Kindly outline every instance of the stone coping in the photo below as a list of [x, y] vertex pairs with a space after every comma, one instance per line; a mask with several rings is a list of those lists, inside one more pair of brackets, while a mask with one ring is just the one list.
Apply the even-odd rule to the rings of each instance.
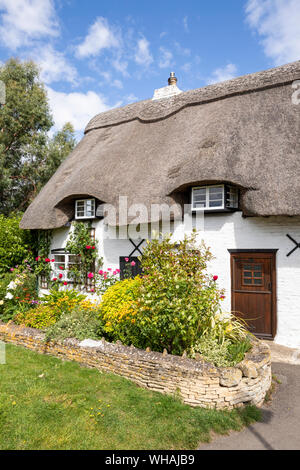
[[120, 343], [109, 343], [103, 339], [99, 341], [89, 340], [79, 341], [75, 339], [67, 339], [60, 342], [45, 342], [45, 335], [42, 331], [13, 324], [12, 322], [4, 323], [0, 321], [0, 340], [22, 346], [41, 353], [76, 361], [83, 365], [119, 375], [131, 380], [139, 386], [163, 393], [180, 395], [184, 403], [194, 406], [200, 406], [208, 408], [229, 409], [247, 404], [253, 404], [260, 406], [263, 402], [265, 395], [271, 384], [271, 368], [270, 349], [268, 345], [253, 338], [253, 347], [245, 356], [244, 360], [234, 367], [217, 367], [201, 358], [197, 360], [179, 356], [139, 349], [132, 346], [125, 346]]

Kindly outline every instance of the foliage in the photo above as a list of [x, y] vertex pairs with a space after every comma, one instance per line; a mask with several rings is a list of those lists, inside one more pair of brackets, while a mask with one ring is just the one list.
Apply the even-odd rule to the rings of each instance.
[[12, 318], [16, 323], [31, 327], [43, 329], [54, 324], [65, 314], [70, 314], [74, 309], [79, 308], [83, 311], [96, 312], [97, 308], [96, 304], [86, 298], [86, 296], [73, 289], [60, 291], [56, 289], [51, 289], [49, 294], [41, 297], [39, 300], [39, 305], [35, 308], [24, 312], [20, 312]]
[[46, 340], [63, 340], [67, 338], [74, 338], [81, 340], [88, 338], [91, 339], [99, 339], [102, 335], [102, 328], [95, 308], [88, 309], [81, 306], [76, 306], [70, 313], [63, 313], [58, 321], [46, 330]]
[[227, 339], [234, 343], [237, 343], [247, 338], [250, 334], [246, 327], [246, 323], [243, 319], [238, 318], [233, 314], [229, 312], [220, 312], [211, 317], [210, 321], [206, 328], [202, 332], [203, 335], [209, 335], [217, 339], [220, 344], [226, 339]]
[[203, 358], [209, 362], [211, 362], [218, 367], [230, 367], [235, 365], [243, 360], [245, 353], [251, 349], [251, 341], [247, 338], [239, 343], [233, 343], [228, 339], [224, 339], [224, 341], [220, 343], [214, 336], [210, 335], [203, 335], [197, 342], [193, 348], [191, 356], [194, 357], [196, 353], [200, 353], [203, 357]]
[[95, 273], [94, 289], [92, 290], [95, 292], [99, 295], [101, 295], [110, 287], [120, 281], [119, 280], [120, 269], [116, 269], [113, 272], [111, 268], [108, 268], [107, 271], [102, 270], [102, 269]]
[[74, 137], [74, 131], [71, 125], [67, 125], [53, 137], [49, 137], [48, 132], [53, 124], [45, 88], [40, 80], [38, 67], [31, 61], [23, 63], [16, 59], [11, 59], [0, 67], [0, 80], [6, 84], [6, 103], [0, 110], [0, 213], [8, 214], [15, 209], [23, 210], [35, 196], [41, 187], [50, 177], [64, 158], [69, 154], [75, 144]]
[[249, 337], [244, 340], [239, 342], [230, 344], [228, 348], [228, 357], [229, 359], [232, 363], [234, 365], [240, 362], [244, 359], [245, 354], [250, 350], [252, 346], [251, 344], [250, 337]]
[[145, 344], [154, 350], [162, 351], [165, 347], [170, 354], [182, 354], [184, 350], [189, 351], [206, 329], [210, 329], [212, 318], [221, 311], [220, 300], [223, 296], [223, 291], [219, 289], [216, 282], [217, 277], [207, 274], [207, 263], [212, 259], [212, 255], [203, 243], [197, 245], [195, 233], [179, 242], [173, 242], [169, 235], [160, 240], [156, 239], [148, 242], [143, 254], [141, 261], [144, 273], [143, 281], [139, 290], [139, 295], [137, 299], [139, 312], [138, 321], [140, 330]]
[[17, 213], [19, 214], [11, 214], [8, 218], [0, 214], [0, 278], [10, 269], [13, 268], [17, 265], [19, 265], [26, 259], [31, 261], [33, 257], [34, 241], [35, 243], [34, 235], [28, 230], [23, 230], [19, 228], [19, 223], [23, 214]]
[[1, 321], [7, 321], [12, 319], [17, 312], [25, 312], [37, 304], [36, 277], [32, 270], [31, 266], [28, 264], [20, 266], [5, 276], [0, 284], [0, 289], [1, 299], [0, 303]]
[[102, 263], [102, 259], [97, 259], [97, 241], [92, 238], [89, 225], [82, 222], [74, 222], [73, 226], [74, 228], [70, 234], [66, 245], [66, 249], [68, 252], [78, 256], [79, 260], [78, 266], [73, 266], [70, 271], [72, 277], [78, 282], [84, 284], [89, 273], [93, 274], [91, 280], [94, 276], [94, 272]]
[[43, 304], [48, 306], [54, 310], [60, 311], [58, 312], [63, 313], [72, 311], [75, 306], [83, 304], [85, 302], [89, 302], [84, 294], [80, 294], [79, 292], [74, 289], [69, 289], [57, 290], [57, 288], [52, 288], [49, 293], [41, 297], [40, 300]]
[[13, 321], [18, 324], [29, 327], [40, 329], [44, 329], [55, 323], [60, 317], [60, 312], [56, 309], [53, 308], [48, 305], [43, 305], [41, 304], [36, 307], [29, 310], [17, 313], [13, 318]]
[[112, 341], [119, 340], [124, 344], [133, 344], [138, 347], [140, 346], [140, 337], [139, 330], [137, 327], [137, 312], [136, 299], [138, 295], [139, 289], [142, 284], [142, 279], [138, 276], [133, 279], [127, 279], [117, 282], [106, 290], [102, 297], [100, 306], [101, 318], [104, 325], [103, 330]]

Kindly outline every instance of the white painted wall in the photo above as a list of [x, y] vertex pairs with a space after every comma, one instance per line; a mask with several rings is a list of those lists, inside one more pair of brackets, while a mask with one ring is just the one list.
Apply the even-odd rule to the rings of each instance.
[[[210, 264], [209, 269], [212, 273], [220, 276], [218, 280], [220, 287], [224, 287], [226, 291], [226, 298], [223, 302], [223, 310], [230, 310], [231, 302], [231, 292], [230, 255], [227, 249], [278, 249], [276, 257], [277, 279], [277, 334], [274, 341], [287, 346], [300, 348], [300, 249], [296, 250], [290, 257], [285, 256], [294, 246], [286, 236], [287, 232], [300, 243], [300, 217], [291, 217], [243, 218], [240, 212], [230, 213], [210, 214], [205, 216], [203, 231], [199, 232], [199, 239], [203, 239], [210, 248], [215, 258]], [[114, 270], [119, 267], [119, 256], [128, 256], [133, 247], [129, 240], [103, 239], [104, 229], [103, 221], [99, 220], [92, 225], [96, 228], [96, 236], [99, 246], [99, 255], [103, 257], [104, 269], [110, 267]], [[70, 228], [62, 228], [54, 231], [51, 249], [64, 248]], [[181, 237], [184, 233], [182, 225], [177, 227], [174, 233], [175, 238]]]

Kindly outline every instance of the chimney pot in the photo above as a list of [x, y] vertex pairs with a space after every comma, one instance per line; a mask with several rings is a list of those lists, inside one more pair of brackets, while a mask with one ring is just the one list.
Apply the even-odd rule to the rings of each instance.
[[177, 83], [177, 79], [175, 75], [175, 72], [171, 72], [170, 75], [170, 77], [168, 79], [168, 85], [176, 85]]

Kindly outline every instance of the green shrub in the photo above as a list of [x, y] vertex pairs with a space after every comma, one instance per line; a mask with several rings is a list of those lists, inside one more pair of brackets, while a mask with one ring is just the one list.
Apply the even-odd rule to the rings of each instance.
[[15, 314], [19, 312], [24, 312], [32, 308], [37, 302], [37, 279], [29, 264], [21, 265], [9, 273], [4, 275], [2, 279], [0, 279], [0, 305], [1, 321], [7, 321], [12, 319]]
[[212, 319], [221, 311], [220, 302], [223, 292], [216, 283], [217, 276], [207, 275], [207, 263], [212, 259], [212, 255], [203, 243], [197, 245], [196, 232], [179, 242], [172, 242], [170, 235], [160, 240], [148, 241], [141, 260], [144, 273], [143, 281], [140, 287], [137, 300], [139, 312], [138, 325], [144, 342], [154, 350], [161, 351], [165, 348], [172, 354], [182, 354], [184, 350], [189, 352], [203, 332], [212, 328]]
[[59, 319], [60, 315], [58, 311], [46, 305], [38, 305], [37, 307], [26, 311], [20, 312], [14, 315], [13, 320], [16, 323], [26, 327], [30, 327], [39, 329], [43, 330], [53, 324]]
[[28, 230], [23, 230], [18, 227], [22, 216], [22, 214], [13, 214], [8, 217], [0, 214], [0, 277], [2, 277], [9, 269], [21, 264], [25, 260], [33, 259], [34, 245], [35, 241], [32, 233]]
[[196, 343], [192, 349], [191, 357], [195, 357], [195, 353], [200, 353], [203, 358], [207, 361], [212, 363], [218, 367], [231, 367], [235, 365], [244, 359], [245, 353], [251, 349], [251, 341], [247, 338], [239, 343], [233, 344], [229, 339], [225, 339], [221, 344], [215, 337], [208, 335], [203, 335]]
[[101, 320], [103, 321], [103, 327], [106, 334], [111, 341], [119, 340], [124, 344], [133, 344], [138, 347], [141, 346], [141, 337], [139, 329], [137, 327], [137, 318], [138, 312], [136, 303], [136, 299], [142, 282], [141, 278], [138, 276], [133, 279], [127, 279], [117, 282], [106, 290], [102, 297], [100, 305]]
[[87, 339], [99, 339], [103, 333], [101, 324], [100, 324], [98, 316], [94, 310], [87, 310], [81, 307], [77, 306], [74, 310], [68, 313], [63, 313], [58, 321], [46, 330], [46, 340], [63, 340], [67, 338], [75, 338], [79, 340]]

